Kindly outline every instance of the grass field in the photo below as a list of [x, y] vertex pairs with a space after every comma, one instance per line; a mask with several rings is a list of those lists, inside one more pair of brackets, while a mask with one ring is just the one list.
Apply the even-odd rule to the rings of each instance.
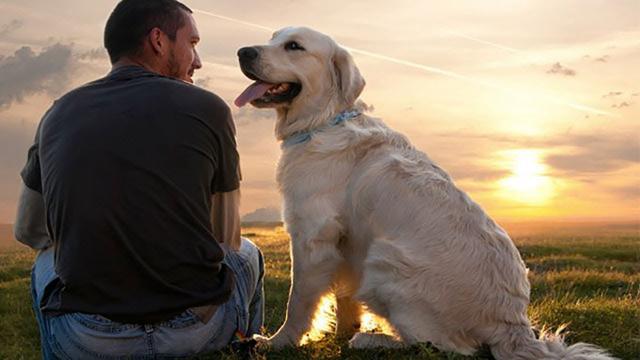
[[[570, 226], [558, 223], [549, 225], [507, 226], [531, 271], [529, 275], [532, 285], [532, 301], [529, 311], [530, 317], [539, 323], [554, 328], [567, 324], [566, 337], [568, 343], [587, 342], [603, 346], [620, 359], [640, 359], [640, 235], [637, 225], [617, 226], [574, 224]], [[39, 358], [39, 339], [29, 294], [29, 273], [34, 254], [25, 248], [6, 245], [0, 248], [0, 359]], [[281, 227], [271, 228], [243, 228], [243, 234], [252, 239], [263, 249], [266, 261], [266, 333], [273, 333], [283, 320], [289, 285], [289, 264], [288, 237]], [[327, 335], [322, 340], [310, 343], [298, 349], [288, 349], [259, 354], [258, 358], [279, 359], [302, 359], [313, 358], [336, 359], [463, 359], [468, 357], [440, 352], [426, 344], [402, 350], [380, 350], [358, 351], [348, 349], [346, 340]], [[488, 349], [481, 349], [472, 359], [491, 359]], [[220, 352], [211, 357], [238, 358], [228, 352]]]

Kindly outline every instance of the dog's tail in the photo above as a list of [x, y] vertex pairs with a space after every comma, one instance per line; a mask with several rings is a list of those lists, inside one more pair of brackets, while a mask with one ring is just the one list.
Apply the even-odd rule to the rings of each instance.
[[541, 359], [550, 360], [614, 360], [605, 350], [594, 345], [583, 343], [579, 343], [569, 346], [565, 344], [563, 338], [559, 333], [562, 329], [554, 333], [542, 330], [537, 338], [531, 328], [525, 325], [512, 324], [505, 326], [504, 331], [496, 332], [494, 339], [495, 343], [491, 344], [491, 351], [494, 357], [498, 360], [537, 360]]

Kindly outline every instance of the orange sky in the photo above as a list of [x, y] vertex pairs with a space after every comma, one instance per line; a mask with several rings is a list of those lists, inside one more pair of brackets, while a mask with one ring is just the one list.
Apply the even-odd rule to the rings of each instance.
[[[276, 29], [288, 25], [306, 25], [328, 33], [346, 46], [374, 54], [357, 51], [353, 55], [368, 84], [361, 98], [374, 107], [371, 115], [381, 117], [392, 127], [408, 135], [412, 142], [452, 175], [453, 179], [494, 217], [506, 220], [552, 219], [618, 219], [640, 221], [640, 3], [636, 1], [462, 1], [451, 3], [428, 1], [255, 1], [193, 1], [184, 2], [193, 8]], [[0, 223], [12, 223], [19, 184], [18, 174], [39, 118], [55, 98], [74, 87], [105, 74], [110, 68], [101, 44], [102, 28], [116, 1], [42, 0], [0, 0]], [[262, 208], [278, 208], [281, 201], [274, 182], [279, 147], [273, 136], [274, 113], [248, 108], [239, 109], [230, 102], [250, 83], [238, 70], [235, 50], [245, 45], [265, 43], [270, 37], [270, 31], [196, 12], [195, 16], [202, 38], [199, 48], [205, 67], [195, 75], [197, 83], [227, 99], [235, 115], [244, 178], [242, 214]]]

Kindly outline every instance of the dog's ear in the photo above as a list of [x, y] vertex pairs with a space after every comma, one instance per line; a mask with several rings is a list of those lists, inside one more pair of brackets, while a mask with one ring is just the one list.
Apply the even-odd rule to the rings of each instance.
[[336, 49], [333, 58], [333, 65], [335, 70], [337, 85], [345, 102], [349, 106], [351, 106], [359, 96], [365, 85], [365, 81], [355, 64], [351, 55], [344, 49], [336, 45]]

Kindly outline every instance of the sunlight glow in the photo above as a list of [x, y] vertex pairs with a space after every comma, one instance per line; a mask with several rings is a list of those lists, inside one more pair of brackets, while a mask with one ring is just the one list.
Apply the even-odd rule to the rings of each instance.
[[305, 344], [311, 341], [317, 341], [323, 338], [328, 333], [335, 329], [335, 318], [336, 300], [334, 294], [330, 293], [322, 297], [314, 316], [311, 329], [302, 339], [301, 344]]
[[541, 151], [533, 149], [520, 149], [503, 152], [508, 160], [508, 166], [512, 175], [498, 181], [500, 195], [511, 200], [530, 205], [543, 205], [549, 201], [555, 194], [555, 188], [552, 179], [546, 175], [547, 166], [541, 162]]
[[393, 328], [384, 318], [380, 317], [373, 313], [369, 311], [365, 307], [362, 314], [360, 319], [361, 323], [360, 332], [371, 332], [382, 333], [394, 336], [397, 336]]
[[[302, 339], [301, 344], [303, 345], [311, 341], [316, 341], [320, 340], [328, 333], [335, 331], [336, 323], [335, 317], [336, 311], [336, 299], [334, 294], [330, 293], [322, 297], [317, 308], [312, 322], [312, 326], [308, 333]], [[394, 336], [396, 335], [391, 325], [384, 319], [376, 315], [369, 311], [365, 307], [360, 319], [361, 323], [360, 332], [370, 332], [383, 333]]]

